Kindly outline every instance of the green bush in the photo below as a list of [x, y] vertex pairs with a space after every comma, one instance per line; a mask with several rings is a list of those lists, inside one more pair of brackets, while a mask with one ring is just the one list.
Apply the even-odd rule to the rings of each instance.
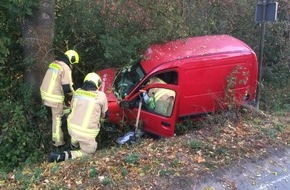
[[200, 121], [195, 121], [188, 119], [187, 119], [184, 121], [176, 124], [175, 129], [175, 134], [178, 135], [183, 135], [191, 130], [200, 130], [198, 129], [202, 128], [202, 123], [198, 122]]
[[31, 98], [31, 92], [29, 88], [22, 86], [24, 87], [14, 91], [18, 93], [18, 97], [14, 99], [9, 99], [0, 103], [1, 110], [0, 111], [2, 127], [1, 126], [0, 141], [0, 168], [7, 170], [11, 169], [18, 166], [26, 161], [29, 163], [34, 163], [42, 158], [43, 153], [43, 149], [41, 149], [42, 135], [42, 125], [38, 125], [39, 118], [44, 118], [45, 110], [40, 110], [42, 109], [31, 101], [28, 101], [33, 98]]
[[[56, 0], [56, 31], [54, 43], [56, 48], [56, 55], [69, 48], [73, 48], [79, 51], [81, 60], [80, 69], [85, 73], [109, 67], [120, 67], [129, 62], [140, 59], [140, 56], [143, 52], [151, 43], [165, 41], [185, 37], [189, 35], [188, 28], [183, 21], [178, 2], [172, 1], [153, 1], [147, 2], [139, 0], [129, 1], [131, 2], [122, 1], [113, 5], [109, 2], [105, 5], [87, 0], [81, 1], [76, 1], [70, 0], [66, 1]], [[76, 73], [82, 81], [84, 74], [82, 73]]]
[[0, 117], [0, 168], [4, 171], [10, 170], [20, 165], [26, 161], [29, 156], [31, 158], [29, 163], [37, 161], [42, 154], [38, 154], [40, 145], [39, 140], [41, 132], [33, 120], [36, 112], [38, 111], [35, 106], [31, 101], [31, 90], [22, 85], [23, 59], [23, 53], [21, 43], [21, 26], [24, 16], [31, 14], [33, 8], [39, 1], [30, 0], [20, 1], [12, 0], [1, 2], [0, 8], [0, 21], [1, 25], [0, 38]]
[[[260, 25], [254, 22], [256, 0], [216, 1], [192, 1], [188, 0], [178, 1], [159, 0], [145, 1], [141, 0], [119, 1], [113, 5], [111, 1], [102, 1], [108, 4], [103, 4], [97, 1], [84, 0], [80, 1], [68, 0], [64, 1], [55, 0], [55, 25], [54, 50], [56, 57], [65, 50], [73, 48], [79, 52], [81, 61], [77, 69], [73, 71], [75, 86], [79, 88], [86, 73], [97, 70], [110, 67], [120, 67], [129, 62], [139, 60], [142, 53], [150, 44], [157, 42], [163, 42], [174, 39], [211, 34], [230, 34], [246, 42], [258, 55], [259, 45]], [[30, 163], [41, 158], [50, 148], [47, 144], [50, 140], [49, 128], [45, 127], [50, 120], [44, 107], [34, 102], [34, 97], [31, 93], [30, 87], [22, 85], [25, 62], [22, 55], [21, 25], [24, 15], [31, 15], [33, 7], [39, 2], [34, 0], [12, 0], [1, 2], [0, 9], [1, 13], [0, 50], [0, 128], [0, 168], [5, 169], [17, 167], [25, 162]], [[285, 97], [289, 96], [287, 89], [289, 82], [289, 61], [287, 57], [290, 51], [289, 36], [289, 20], [287, 10], [282, 8], [288, 5], [286, 1], [279, 2], [278, 21], [274, 23], [267, 23], [266, 28], [263, 69], [261, 99], [261, 108], [267, 110], [278, 110], [285, 102]], [[192, 123], [184, 123], [177, 126], [177, 134], [184, 134], [192, 127]], [[108, 138], [114, 138], [114, 134], [102, 132], [99, 137], [99, 143]], [[192, 142], [192, 149], [198, 148], [200, 144]], [[131, 156], [125, 161], [130, 162], [130, 158], [135, 158]]]

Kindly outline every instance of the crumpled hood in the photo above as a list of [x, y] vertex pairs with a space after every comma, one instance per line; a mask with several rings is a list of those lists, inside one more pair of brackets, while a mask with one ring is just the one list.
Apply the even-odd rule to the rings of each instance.
[[102, 70], [95, 72], [101, 77], [102, 81], [102, 85], [100, 89], [99, 90], [104, 92], [106, 94], [108, 101], [109, 102], [113, 101], [117, 101], [117, 99], [114, 94], [113, 89], [113, 84], [115, 76], [118, 70], [116, 69], [104, 69], [106, 70]]

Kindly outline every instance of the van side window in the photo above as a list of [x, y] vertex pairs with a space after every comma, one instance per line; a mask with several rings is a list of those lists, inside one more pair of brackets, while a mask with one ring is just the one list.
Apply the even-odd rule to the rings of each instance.
[[143, 103], [142, 109], [149, 110], [147, 111], [153, 112], [159, 114], [163, 116], [167, 116], [167, 117], [171, 116], [173, 108], [175, 97], [175, 93], [173, 90], [162, 88], [152, 88], [147, 91], [148, 92], [143, 93]]
[[167, 72], [155, 75], [158, 79], [159, 78], [164, 81], [164, 82], [168, 84], [172, 84], [177, 85], [178, 83], [178, 75], [176, 71], [169, 71], [171, 72]]
[[[171, 72], [167, 72], [155, 75], [149, 78], [149, 80], [145, 81], [143, 84], [143, 86], [145, 86], [149, 84], [154, 84], [158, 83], [169, 84], [178, 85], [178, 75], [176, 71], [169, 71]], [[158, 80], [155, 79], [158, 78]]]

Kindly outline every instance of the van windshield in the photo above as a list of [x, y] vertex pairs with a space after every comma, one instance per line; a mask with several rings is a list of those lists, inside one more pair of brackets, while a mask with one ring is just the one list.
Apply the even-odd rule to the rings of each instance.
[[119, 70], [114, 80], [113, 87], [115, 96], [120, 100], [126, 97], [137, 84], [142, 80], [145, 75], [145, 74], [139, 63], [133, 63], [135, 64], [131, 64], [124, 67]]

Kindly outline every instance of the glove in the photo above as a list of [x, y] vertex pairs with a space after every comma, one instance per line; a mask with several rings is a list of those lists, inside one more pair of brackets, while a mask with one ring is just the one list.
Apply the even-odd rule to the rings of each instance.
[[155, 105], [156, 107], [155, 102], [155, 98], [151, 97], [150, 96], [148, 103], [149, 110], [150, 108], [151, 110], [155, 109]]
[[71, 103], [72, 96], [71, 96], [67, 94], [66, 96], [65, 94], [64, 100], [64, 104], [68, 107], [70, 107], [70, 103]]

